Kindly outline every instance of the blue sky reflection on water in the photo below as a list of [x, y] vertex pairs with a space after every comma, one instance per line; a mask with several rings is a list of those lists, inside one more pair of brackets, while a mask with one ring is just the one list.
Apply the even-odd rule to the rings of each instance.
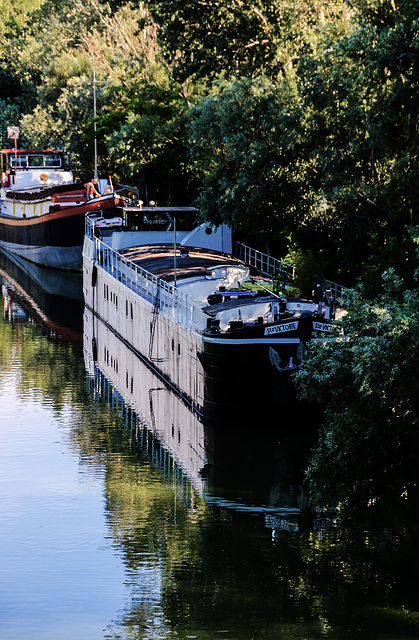
[[91, 473], [81, 472], [79, 456], [71, 453], [67, 417], [72, 414], [70, 408], [63, 412], [64, 420], [39, 396], [30, 392], [24, 397], [17, 395], [12, 379], [1, 386], [0, 397], [1, 424], [0, 429], [0, 496], [2, 514], [0, 528], [0, 636], [2, 640], [103, 638], [103, 620], [113, 621], [124, 604], [125, 592], [123, 563], [116, 553], [108, 536], [104, 512], [103, 479], [97, 466]]

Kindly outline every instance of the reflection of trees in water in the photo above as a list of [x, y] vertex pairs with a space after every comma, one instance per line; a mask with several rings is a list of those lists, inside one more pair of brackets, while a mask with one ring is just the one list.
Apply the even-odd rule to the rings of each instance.
[[[40, 396], [45, 401], [51, 402], [58, 413], [62, 412], [64, 405], [83, 402], [86, 397], [86, 392], [80, 388], [77, 382], [83, 370], [82, 354], [80, 346], [69, 344], [57, 344], [45, 339], [40, 328], [35, 323], [28, 321], [12, 323], [5, 322], [3, 315], [0, 321], [0, 356], [1, 360], [0, 379], [7, 379], [13, 368], [13, 379], [17, 381], [16, 390], [19, 398], [29, 394]], [[20, 363], [18, 372], [16, 371], [17, 357], [18, 350]]]
[[[110, 637], [171, 637], [175, 630], [179, 636], [195, 634], [197, 638], [211, 638], [220, 631], [227, 631], [227, 637], [252, 638], [256, 637], [313, 638], [326, 633], [342, 633], [344, 637], [369, 637], [374, 628], [378, 635], [391, 628], [395, 634], [417, 632], [417, 622], [409, 612], [401, 609], [401, 597], [408, 608], [415, 605], [416, 594], [409, 593], [406, 588], [410, 570], [409, 553], [414, 553], [413, 540], [396, 540], [391, 533], [350, 535], [338, 530], [309, 531], [303, 532], [277, 529], [274, 533], [266, 524], [267, 518], [256, 510], [250, 511], [224, 507], [223, 502], [207, 505], [204, 497], [192, 489], [185, 500], [179, 476], [169, 471], [171, 467], [156, 439], [146, 435], [147, 428], [138, 435], [135, 414], [119, 407], [110, 399], [109, 414], [100, 424], [107, 434], [100, 437], [101, 446], [106, 446], [106, 499], [108, 524], [113, 542], [123, 555], [131, 601], [113, 628]], [[242, 465], [242, 471], [236, 479], [236, 485], [250, 470], [250, 448], [257, 455], [264, 447], [248, 441], [246, 446], [236, 447], [237, 458], [230, 458], [231, 466], [214, 464], [216, 457], [209, 459], [211, 480], [218, 479], [225, 496], [233, 495], [235, 474]], [[263, 483], [267, 477], [290, 481], [295, 470], [287, 459], [285, 447], [271, 450], [275, 464], [265, 471], [265, 478], [259, 480], [259, 497], [263, 494]], [[238, 435], [230, 432], [221, 436], [216, 446], [224, 446], [230, 456]], [[279, 499], [282, 487], [278, 484], [271, 488], [271, 504]], [[302, 439], [287, 445], [303, 448]], [[244, 503], [244, 493], [236, 504]], [[273, 443], [265, 440], [264, 449]]]

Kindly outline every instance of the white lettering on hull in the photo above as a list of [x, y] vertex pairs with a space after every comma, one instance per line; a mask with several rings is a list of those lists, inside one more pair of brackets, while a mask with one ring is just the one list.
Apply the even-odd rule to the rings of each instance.
[[271, 327], [267, 327], [265, 330], [264, 335], [270, 335], [288, 332], [292, 331], [296, 331], [298, 328], [298, 321], [293, 321], [295, 322], [291, 322], [273, 326]]
[[324, 323], [316, 321], [314, 322], [313, 323], [313, 330], [321, 331], [326, 332], [331, 332], [332, 330], [332, 325], [327, 323]]

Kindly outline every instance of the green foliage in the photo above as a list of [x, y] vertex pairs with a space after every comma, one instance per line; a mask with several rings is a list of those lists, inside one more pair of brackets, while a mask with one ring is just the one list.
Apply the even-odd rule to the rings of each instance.
[[[284, 237], [291, 237], [293, 245], [304, 253], [318, 253], [320, 267], [325, 261], [321, 256], [329, 256], [330, 276], [349, 284], [364, 274], [366, 255], [382, 255], [399, 268], [406, 237], [406, 225], [411, 224], [419, 205], [415, 185], [418, 140], [413, 96], [417, 97], [417, 23], [405, 6], [396, 11], [383, 2], [376, 7], [359, 7], [329, 33], [318, 24], [309, 46], [296, 47], [286, 73], [269, 80], [272, 69], [267, 70], [267, 77], [243, 78], [215, 83], [208, 97], [203, 97], [190, 112], [190, 144], [192, 161], [202, 175], [198, 203], [205, 216], [212, 222], [228, 221], [241, 236], [269, 238], [271, 246], [282, 247]], [[296, 20], [301, 36], [308, 38], [309, 28]]]
[[190, 0], [176, 0], [169, 2], [162, 0], [149, 0], [148, 5], [161, 30], [161, 40], [167, 57], [172, 60], [175, 52], [174, 67], [175, 78], [182, 83], [199, 79], [209, 82], [221, 76], [229, 77], [233, 75], [253, 77], [263, 74], [274, 80], [280, 76], [286, 77], [292, 72], [293, 62], [301, 53], [316, 51], [320, 41], [333, 39], [343, 29], [349, 14], [345, 3], [338, 0], [328, 4], [314, 0], [262, 0], [222, 2], [211, 0], [197, 4]]
[[291, 245], [285, 260], [295, 267], [295, 274], [294, 285], [298, 295], [302, 295], [311, 296], [313, 285], [313, 274], [329, 274], [333, 272], [334, 265], [334, 261], [333, 257], [323, 250], [316, 250], [316, 247], [303, 251], [300, 247]]
[[196, 170], [201, 172], [202, 188], [198, 200], [198, 204], [204, 216], [216, 223], [226, 222], [242, 235], [279, 239], [297, 226], [304, 215], [303, 206], [298, 214], [295, 207], [296, 193], [303, 191], [304, 161], [299, 152], [302, 143], [299, 128], [301, 113], [297, 99], [291, 87], [285, 82], [276, 87], [265, 77], [256, 80], [242, 79], [220, 83], [206, 99], [202, 99], [190, 113], [189, 121], [191, 158]]
[[324, 404], [325, 414], [319, 442], [308, 471], [313, 500], [318, 506], [339, 507], [343, 517], [363, 521], [368, 517], [405, 517], [409, 510], [417, 507], [419, 475], [417, 471], [417, 459], [419, 452], [419, 382], [416, 374], [419, 343], [419, 290], [403, 290], [402, 281], [390, 268], [384, 275], [384, 292], [373, 303], [355, 290], [349, 292], [345, 306], [347, 313], [336, 325], [335, 336], [315, 342], [310, 349], [310, 358], [296, 377], [302, 397]]
[[185, 205], [187, 194], [194, 194], [194, 175], [187, 163], [185, 116], [186, 101], [178, 92], [148, 83], [139, 83], [128, 91], [123, 88], [114, 93], [113, 101], [119, 105], [118, 111], [110, 110], [103, 117], [98, 119], [98, 131], [102, 134], [108, 149], [110, 168], [120, 180], [139, 185], [143, 202], [153, 200], [162, 205]]
[[402, 267], [407, 225], [414, 223], [417, 210], [417, 156], [418, 33], [417, 2], [358, 0], [350, 4], [337, 0], [326, 5], [318, 0], [286, 0], [221, 3], [210, 0], [201, 4], [197, 21], [196, 2], [149, 0], [143, 3], [66, 0], [16, 0], [4, 24], [4, 37], [0, 46], [0, 79], [7, 117], [3, 117], [3, 139], [6, 124], [21, 124], [22, 144], [53, 144], [71, 150], [77, 175], [82, 179], [93, 171], [93, 65], [97, 80], [97, 135], [100, 171], [141, 187], [144, 199], [181, 203], [196, 201], [209, 222], [228, 221], [238, 235], [281, 257], [291, 248], [321, 270], [327, 265], [329, 277], [352, 285], [367, 272], [371, 290], [377, 287], [377, 273], [393, 262], [405, 277]]
[[[65, 148], [72, 152], [74, 168], [81, 179], [92, 174], [93, 165], [93, 65], [96, 71], [97, 115], [118, 109], [120, 105], [112, 101], [117, 94], [116, 89], [133, 87], [140, 81], [165, 82], [167, 78], [166, 67], [158, 62], [158, 49], [156, 41], [156, 29], [143, 5], [134, 9], [126, 2], [101, 3], [97, 0], [75, 1], [41, 0], [29, 9], [27, 5], [17, 17], [29, 27], [22, 31], [8, 29], [9, 51], [13, 53], [13, 64], [6, 67], [11, 79], [8, 85], [15, 87], [20, 96], [10, 95], [15, 105], [26, 94], [33, 98], [32, 103], [26, 98], [18, 120], [6, 124], [21, 124], [22, 133], [21, 144], [36, 145], [49, 136], [48, 143]], [[100, 169], [105, 170], [107, 151], [103, 136], [98, 142]], [[141, 18], [145, 24], [139, 29], [138, 22]]]
[[382, 273], [387, 269], [388, 265], [392, 265], [395, 270], [403, 279], [405, 289], [416, 286], [414, 274], [414, 265], [416, 262], [414, 245], [413, 245], [409, 234], [405, 233], [402, 237], [398, 236], [382, 237], [378, 234], [372, 234], [369, 240], [366, 256], [367, 256], [363, 264], [363, 276], [362, 281], [365, 294], [373, 297], [379, 288]]
[[[415, 12], [410, 3], [400, 3], [397, 10], [388, 3], [378, 3], [374, 9], [372, 3], [353, 20], [348, 33], [316, 56], [301, 57], [299, 63], [300, 88], [306, 116], [306, 144], [310, 154], [315, 181], [310, 181], [310, 186], [317, 195], [323, 192], [325, 203], [331, 213], [328, 236], [315, 234], [322, 245], [329, 243], [338, 254], [342, 264], [356, 275], [363, 274], [363, 262], [369, 250], [368, 236], [375, 234], [377, 247], [393, 244], [395, 251], [388, 261], [397, 260], [397, 247], [404, 243], [405, 225], [411, 223], [418, 208], [416, 189], [412, 188], [416, 173], [414, 159], [418, 156], [417, 120], [412, 110], [414, 97], [418, 95], [418, 20], [412, 19]], [[295, 239], [304, 248], [304, 240], [299, 229]]]

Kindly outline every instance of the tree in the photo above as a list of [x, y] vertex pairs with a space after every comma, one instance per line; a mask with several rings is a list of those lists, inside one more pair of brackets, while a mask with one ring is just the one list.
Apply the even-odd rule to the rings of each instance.
[[[303, 3], [295, 13], [295, 27], [299, 35], [290, 54], [286, 73], [274, 75], [272, 66], [266, 63], [266, 76], [243, 77], [244, 72], [256, 73], [248, 67], [239, 65], [236, 80], [218, 81], [191, 111], [190, 138], [191, 158], [202, 174], [198, 203], [205, 215], [215, 223], [221, 219], [231, 223], [237, 232], [256, 235], [268, 237], [276, 250], [283, 246], [284, 236], [295, 254], [308, 261], [317, 256], [319, 265], [328, 265], [330, 277], [352, 285], [367, 272], [371, 292], [380, 287], [376, 275], [392, 263], [406, 280], [411, 276], [411, 256], [407, 248], [406, 226], [413, 223], [418, 210], [417, 191], [414, 186], [417, 176], [418, 139], [414, 104], [418, 100], [417, 31], [414, 8], [404, 1], [395, 9], [390, 2], [378, 3], [357, 2], [340, 25], [318, 19], [307, 26], [302, 23]], [[255, 10], [255, 5], [249, 3], [249, 11]], [[338, 15], [339, 4], [332, 9]]]
[[[114, 101], [122, 87], [133, 92], [138, 83], [150, 82], [162, 85], [167, 81], [167, 68], [160, 59], [156, 38], [156, 28], [143, 5], [133, 8], [129, 2], [117, 1], [110, 4], [97, 0], [38, 0], [26, 17], [28, 29], [11, 29], [8, 37], [16, 70], [14, 77], [25, 80], [25, 85], [35, 99], [20, 110], [21, 125], [22, 134], [21, 143], [30, 146], [41, 144], [55, 144], [72, 152], [74, 168], [79, 178], [89, 176], [93, 169], [93, 65], [96, 71], [97, 84], [97, 110], [99, 116], [112, 110], [119, 111], [121, 105]], [[108, 154], [103, 136], [98, 138], [99, 170], [109, 172], [106, 163]], [[18, 93], [22, 96], [23, 90], [18, 83]], [[144, 21], [141, 30], [138, 24], [139, 20]], [[13, 96], [14, 103], [19, 98]]]
[[384, 275], [384, 292], [374, 301], [370, 301], [358, 291], [350, 291], [345, 306], [347, 313], [336, 325], [334, 337], [316, 341], [310, 347], [308, 360], [296, 377], [301, 396], [311, 401], [320, 402], [324, 407], [324, 420], [318, 445], [307, 472], [314, 504], [324, 507], [339, 507], [342, 515], [354, 521], [381, 515], [400, 517], [417, 508], [419, 496], [419, 474], [417, 468], [419, 449], [419, 381], [416, 374], [419, 343], [419, 290], [403, 290], [403, 283], [390, 268]]
[[212, 0], [148, 0], [147, 4], [161, 31], [160, 41], [167, 57], [174, 60], [174, 78], [181, 83], [198, 82], [210, 83], [220, 77], [242, 76], [255, 77], [263, 74], [272, 79], [285, 78], [292, 69], [294, 62], [302, 52], [315, 50], [318, 42], [327, 34], [332, 40], [345, 25], [350, 15], [346, 3], [338, 0], [327, 4], [318, 0], [230, 0], [226, 1]]
[[[307, 168], [301, 153], [300, 104], [292, 84], [284, 82], [275, 86], [268, 79], [260, 77], [254, 80], [244, 78], [220, 83], [207, 98], [203, 99], [190, 111], [188, 128], [190, 133], [189, 142], [192, 163], [201, 173], [201, 188], [198, 204], [204, 216], [215, 223], [225, 222], [239, 233], [253, 239], [257, 237], [279, 241], [301, 222], [304, 212], [304, 175]], [[302, 205], [297, 215], [296, 205], [298, 200]]]
[[[406, 252], [406, 225], [414, 224], [418, 209], [417, 191], [413, 186], [417, 179], [418, 138], [415, 104], [418, 98], [419, 66], [417, 4], [403, 1], [396, 6], [390, 2], [355, 2], [357, 9], [348, 32], [316, 56], [300, 56], [297, 73], [300, 80], [299, 89], [306, 117], [305, 126], [306, 147], [309, 151], [315, 180], [309, 186], [318, 197], [323, 196], [324, 206], [329, 212], [329, 233], [324, 235], [308, 222], [308, 228], [315, 232], [308, 235], [302, 227], [293, 237], [300, 247], [306, 248], [313, 242], [323, 246], [327, 243], [340, 258], [342, 275], [347, 269], [355, 276], [364, 275], [367, 256], [372, 254], [381, 271], [391, 262], [406, 280], [412, 272]], [[389, 246], [394, 249], [390, 258]], [[380, 286], [376, 279], [373, 286]]]
[[191, 204], [196, 194], [196, 177], [188, 162], [188, 154], [186, 145], [185, 112], [187, 108], [186, 100], [174, 89], [160, 87], [150, 83], [139, 83], [129, 90], [119, 89], [114, 100], [119, 106], [118, 112], [108, 108], [106, 115], [98, 120], [99, 129], [106, 143], [112, 169], [119, 178], [139, 186], [143, 202], [152, 200], [162, 205], [180, 205]]

